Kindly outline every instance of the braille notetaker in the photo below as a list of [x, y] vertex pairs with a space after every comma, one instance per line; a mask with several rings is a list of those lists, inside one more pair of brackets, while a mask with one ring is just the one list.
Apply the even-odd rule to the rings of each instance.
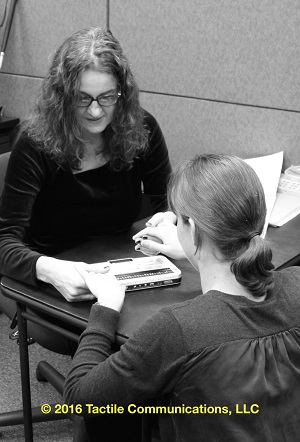
[[109, 261], [111, 265], [111, 271], [121, 283], [126, 285], [126, 290], [130, 291], [156, 287], [163, 285], [170, 285], [179, 284], [181, 281], [181, 272], [170, 260], [163, 256], [154, 256], [156, 257], [130, 258]]

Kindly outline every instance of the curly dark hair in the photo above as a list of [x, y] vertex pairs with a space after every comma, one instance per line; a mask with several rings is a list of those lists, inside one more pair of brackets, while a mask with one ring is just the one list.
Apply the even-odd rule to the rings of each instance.
[[91, 69], [111, 74], [116, 80], [121, 96], [116, 105], [111, 122], [103, 132], [105, 144], [104, 153], [109, 153], [111, 167], [115, 170], [120, 170], [129, 168], [134, 159], [147, 149], [148, 143], [148, 131], [144, 121], [144, 112], [140, 105], [138, 88], [128, 62], [119, 43], [113, 36], [110, 31], [100, 28], [92, 28], [79, 31], [68, 37], [55, 53], [50, 69], [43, 82], [34, 111], [28, 120], [24, 123], [23, 128], [38, 146], [55, 160], [57, 164], [65, 168], [80, 169], [80, 161], [84, 153], [85, 138], [83, 129], [78, 120], [76, 112], [81, 78], [81, 74], [86, 70]]

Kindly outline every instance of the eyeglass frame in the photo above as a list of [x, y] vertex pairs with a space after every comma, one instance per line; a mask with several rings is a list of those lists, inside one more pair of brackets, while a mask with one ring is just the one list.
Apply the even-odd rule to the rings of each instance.
[[81, 105], [77, 103], [77, 107], [88, 108], [92, 103], [92, 102], [96, 101], [99, 106], [102, 107], [108, 107], [112, 106], [116, 104], [121, 95], [121, 92], [118, 92], [114, 94], [109, 94], [112, 95], [116, 95], [116, 99], [114, 103], [110, 104], [100, 104], [102, 103], [98, 100], [101, 100], [101, 95], [95, 98], [86, 94], [84, 98], [89, 98], [90, 100], [89, 104], [85, 105]]

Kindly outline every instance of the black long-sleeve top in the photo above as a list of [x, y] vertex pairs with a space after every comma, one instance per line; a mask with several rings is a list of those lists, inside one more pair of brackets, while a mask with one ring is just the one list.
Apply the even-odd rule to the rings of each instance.
[[117, 172], [112, 170], [109, 163], [95, 169], [73, 174], [71, 170], [66, 170], [58, 166], [55, 161], [42, 151], [37, 149], [35, 145], [25, 134], [21, 135], [10, 156], [0, 207], [0, 274], [5, 275], [36, 286], [36, 261], [42, 254], [52, 256], [85, 240], [90, 237], [116, 233], [129, 228], [139, 214], [142, 194], [141, 187], [142, 182], [145, 194], [149, 195], [154, 212], [166, 209], [166, 186], [171, 170], [167, 148], [161, 129], [153, 116], [145, 111], [145, 121], [149, 130], [149, 146], [145, 154], [135, 159], [130, 170]]

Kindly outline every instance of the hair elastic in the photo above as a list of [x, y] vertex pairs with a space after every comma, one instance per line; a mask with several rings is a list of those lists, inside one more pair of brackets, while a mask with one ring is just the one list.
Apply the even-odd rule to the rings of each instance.
[[256, 236], [259, 236], [260, 235], [259, 232], [255, 231], [253, 232], [252, 232], [247, 236], [247, 240], [250, 241]]

